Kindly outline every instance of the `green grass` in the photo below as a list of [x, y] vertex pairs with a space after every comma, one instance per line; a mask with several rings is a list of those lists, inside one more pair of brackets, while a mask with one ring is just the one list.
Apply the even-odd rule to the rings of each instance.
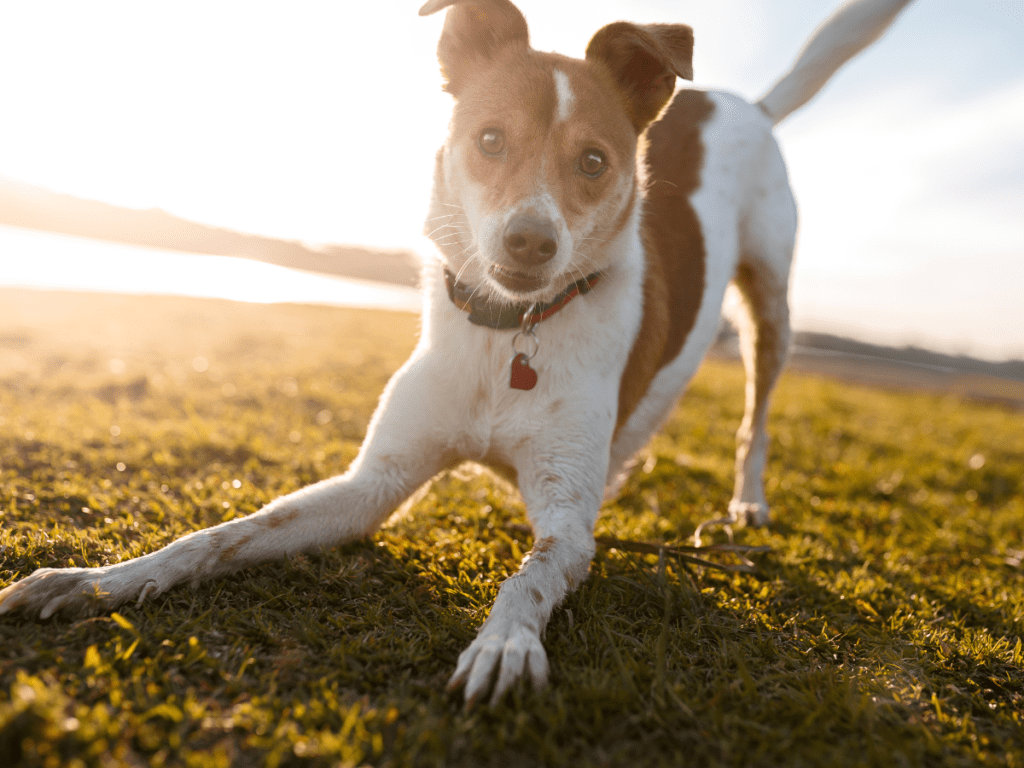
[[[438, 482], [410, 512], [373, 538], [313, 557], [298, 557], [81, 621], [0, 619], [0, 765], [423, 765], [427, 766], [866, 765], [1024, 765], [1024, 572], [1024, 413], [947, 397], [879, 391], [786, 374], [774, 400], [768, 491], [775, 522], [769, 530], [738, 532], [738, 542], [772, 547], [755, 576], [708, 571], [636, 553], [599, 549], [588, 581], [555, 612], [545, 634], [553, 684], [542, 693], [519, 687], [499, 707], [465, 712], [459, 697], [442, 692], [459, 652], [471, 641], [499, 586], [530, 547], [519, 500], [483, 476], [458, 472]], [[4, 291], [0, 295], [0, 587], [43, 566], [100, 565], [149, 552], [192, 530], [254, 511], [273, 497], [343, 470], [354, 455], [383, 383], [413, 346], [417, 321], [406, 315], [336, 309]], [[710, 362], [598, 527], [600, 535], [684, 544], [699, 522], [723, 511], [731, 493], [733, 437], [741, 412], [742, 373], [734, 363]]]

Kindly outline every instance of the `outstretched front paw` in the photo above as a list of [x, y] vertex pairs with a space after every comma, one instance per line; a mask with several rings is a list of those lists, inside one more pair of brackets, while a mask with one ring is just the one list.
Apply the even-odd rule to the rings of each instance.
[[41, 619], [47, 619], [59, 611], [75, 614], [85, 613], [110, 608], [123, 600], [123, 595], [111, 595], [107, 568], [43, 568], [0, 591], [0, 615], [17, 612]]
[[502, 697], [524, 674], [528, 673], [534, 688], [539, 690], [547, 684], [549, 666], [545, 651], [536, 631], [520, 624], [511, 624], [504, 628], [485, 624], [479, 635], [467, 649], [460, 654], [456, 669], [447, 686], [449, 692], [465, 685], [465, 700], [470, 709], [489, 691], [496, 669], [498, 677], [494, 683], [490, 704], [495, 705]]

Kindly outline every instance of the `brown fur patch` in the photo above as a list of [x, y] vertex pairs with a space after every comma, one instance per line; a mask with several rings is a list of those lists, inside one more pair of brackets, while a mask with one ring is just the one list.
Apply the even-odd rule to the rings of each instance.
[[700, 127], [711, 115], [714, 105], [704, 92], [685, 90], [679, 92], [661, 118], [648, 129], [646, 136], [648, 145], [645, 157], [648, 173], [648, 187], [644, 206], [643, 237], [646, 254], [643, 317], [620, 384], [617, 429], [622, 427], [643, 397], [656, 373], [679, 354], [696, 320], [703, 294], [706, 256], [700, 222], [688, 199], [699, 185], [703, 156]]
[[470, 403], [470, 411], [476, 418], [480, 418], [488, 402], [488, 390], [481, 381], [477, 386]]
[[493, 56], [502, 47], [526, 47], [529, 37], [526, 21], [519, 9], [509, 2], [503, 3], [467, 3], [457, 4], [446, 12], [445, 24], [438, 46], [438, 59], [447, 82], [444, 88], [457, 97], [460, 93], [464, 83], [482, 63]]
[[624, 99], [624, 108], [639, 132], [643, 130], [658, 114], [672, 95], [676, 76], [692, 80], [693, 31], [689, 26], [673, 24], [637, 25], [627, 22], [615, 22], [600, 29], [593, 37], [587, 47], [586, 56], [588, 60], [601, 61], [613, 72]]
[[265, 527], [271, 529], [275, 529], [294, 520], [299, 513], [296, 509], [288, 512], [275, 512], [259, 518], [257, 518], [258, 522]]
[[231, 562], [240, 549], [251, 541], [252, 535], [241, 537], [223, 549], [218, 552], [218, 561], [222, 563]]
[[557, 541], [554, 537], [544, 537], [536, 541], [531, 551], [532, 555], [542, 554], [547, 552], [554, 547]]
[[535, 603], [539, 605], [543, 602], [544, 598], [543, 594], [539, 589], [533, 588], [531, 592], [531, 595]]

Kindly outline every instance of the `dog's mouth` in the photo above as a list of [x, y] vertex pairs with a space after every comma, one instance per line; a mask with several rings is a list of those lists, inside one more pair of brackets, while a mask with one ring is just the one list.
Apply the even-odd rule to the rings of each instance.
[[509, 269], [493, 263], [488, 270], [488, 274], [503, 287], [512, 292], [520, 294], [528, 294], [544, 288], [550, 282], [545, 278]]

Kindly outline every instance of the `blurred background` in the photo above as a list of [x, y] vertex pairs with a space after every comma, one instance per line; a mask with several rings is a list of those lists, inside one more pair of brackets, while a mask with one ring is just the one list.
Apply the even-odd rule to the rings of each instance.
[[[379, 3], [307, 2], [56, 2], [0, 3], [0, 286], [211, 295], [250, 301], [298, 301], [415, 308], [413, 253], [427, 247], [421, 236], [436, 149], [443, 141], [452, 102], [442, 91], [434, 52], [444, 14], [421, 19], [418, 0]], [[777, 129], [800, 208], [801, 226], [792, 294], [795, 328], [894, 346], [910, 345], [992, 361], [1024, 357], [1024, 1], [918, 0], [881, 42], [846, 67], [818, 97]], [[758, 99], [789, 66], [812, 31], [841, 3], [837, 0], [596, 0], [578, 3], [520, 0], [536, 48], [579, 56], [598, 27], [617, 19], [690, 23], [696, 33], [695, 84]], [[340, 281], [325, 274], [389, 283]]]

